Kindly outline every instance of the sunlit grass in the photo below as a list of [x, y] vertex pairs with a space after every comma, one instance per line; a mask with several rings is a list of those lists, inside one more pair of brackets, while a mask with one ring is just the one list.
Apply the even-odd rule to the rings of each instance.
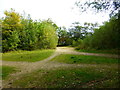
[[83, 64], [116, 64], [120, 63], [120, 60], [114, 58], [110, 58], [97, 56], [93, 56], [79, 55], [66, 54], [62, 54], [58, 56], [57, 56], [51, 60], [54, 61], [65, 63], [74, 64], [76, 63], [79, 64], [85, 63]]
[[16, 51], [5, 53], [3, 53], [2, 58], [2, 60], [11, 61], [23, 61], [34, 62], [42, 60], [50, 56], [54, 53], [55, 50], [36, 50], [34, 51]]

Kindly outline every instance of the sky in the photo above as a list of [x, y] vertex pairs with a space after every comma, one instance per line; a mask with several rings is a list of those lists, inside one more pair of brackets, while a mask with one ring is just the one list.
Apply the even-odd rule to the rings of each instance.
[[5, 16], [3, 15], [5, 14], [3, 14], [5, 10], [10, 10], [10, 8], [16, 9], [14, 10], [22, 15], [24, 10], [26, 14], [30, 14], [30, 15], [33, 20], [37, 20], [42, 19], [40, 20], [45, 20], [49, 18], [51, 18], [53, 22], [57, 24], [59, 27], [66, 26], [64, 27], [68, 28], [73, 24], [71, 23], [78, 22], [83, 23], [85, 22], [96, 23], [96, 22], [101, 24], [103, 22], [108, 20], [109, 19], [109, 15], [103, 13], [99, 14], [92, 14], [92, 12], [85, 13], [81, 14], [80, 13], [78, 9], [74, 4], [76, 1], [80, 1], [78, 0], [0, 0], [0, 18]]

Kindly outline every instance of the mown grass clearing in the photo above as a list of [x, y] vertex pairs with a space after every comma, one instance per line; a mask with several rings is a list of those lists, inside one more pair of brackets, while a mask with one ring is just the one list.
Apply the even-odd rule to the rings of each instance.
[[[92, 67], [76, 68], [72, 68], [68, 67], [70, 68], [60, 68], [52, 70], [41, 70], [33, 72], [34, 73], [27, 74], [22, 77], [18, 80], [17, 80], [12, 83], [12, 87], [33, 88], [81, 88], [96, 87], [100, 85], [102, 87], [106, 86], [107, 87], [114, 88], [119, 87], [118, 76], [118, 68], [112, 67], [108, 69], [109, 68], [96, 67]], [[106, 81], [112, 80], [112, 82], [108, 82]]]
[[2, 58], [2, 60], [11, 61], [23, 61], [34, 62], [38, 61], [43, 60], [48, 57], [52, 55], [53, 54], [55, 50], [36, 50], [34, 51], [16, 51], [5, 53], [3, 53]]
[[120, 60], [119, 59], [104, 57], [97, 56], [93, 56], [79, 55], [65, 54], [60, 54], [62, 55], [57, 56], [50, 61], [55, 61], [64, 63], [73, 64], [77, 63], [78, 64], [82, 63], [87, 64], [116, 64], [120, 63]]
[[4, 79], [6, 78], [10, 75], [8, 74], [15, 73], [16, 72], [16, 68], [15, 67], [5, 66], [0, 67], [2, 68], [2, 72], [0, 72], [0, 74], [3, 80]]

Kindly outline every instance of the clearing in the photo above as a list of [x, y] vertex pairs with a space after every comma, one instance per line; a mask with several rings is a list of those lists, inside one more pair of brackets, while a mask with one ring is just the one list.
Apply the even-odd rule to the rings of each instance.
[[[118, 55], [106, 54], [100, 54], [90, 53], [78, 52], [73, 49], [75, 48], [69, 47], [57, 47], [56, 51], [49, 57], [43, 60], [35, 62], [27, 62], [21, 61], [23, 62], [13, 61], [7, 61], [3, 60], [2, 63], [3, 66], [8, 66], [15, 67], [18, 71], [9, 75], [9, 78], [3, 80], [3, 87], [6, 88], [13, 87], [11, 88], [22, 87], [22, 86], [21, 86], [11, 85], [14, 84], [17, 80], [21, 80], [21, 77], [22, 79], [24, 75], [28, 75], [29, 73], [31, 76], [31, 73], [35, 73], [35, 71], [41, 70], [45, 70], [45, 72], [53, 70], [56, 70], [60, 68], [64, 68], [65, 71], [65, 68], [69, 68], [70, 70], [70, 68], [74, 71], [73, 69], [76, 68], [81, 69], [79, 68], [96, 68], [97, 66], [98, 71], [101, 67], [102, 69], [104, 68], [108, 68], [106, 69], [113, 67], [111, 68], [117, 69], [118, 65], [116, 64], [110, 64], [110, 66], [105, 64], [101, 65], [93, 64], [73, 64], [65, 63], [50, 61], [53, 59], [57, 56], [62, 55], [60, 54], [65, 54], [80, 55], [95, 56], [107, 57], [112, 58], [120, 58]], [[86, 85], [89, 83], [89, 79], [87, 82], [87, 79], [85, 83], [87, 83]], [[38, 75], [36, 74], [33, 76], [40, 77], [40, 76], [38, 73], [39, 76], [35, 76]], [[50, 86], [44, 86], [44, 87], [48, 88]], [[24, 87], [30, 87], [28, 86], [23, 86]], [[63, 86], [59, 86], [57, 87], [61, 87]], [[77, 78], [79, 76], [78, 74]], [[99, 76], [100, 75], [96, 76], [99, 77]], [[85, 87], [86, 87], [86, 86], [82, 85]], [[30, 89], [32, 87], [31, 85]], [[86, 70], [89, 71], [88, 69]], [[116, 72], [111, 72], [114, 73]], [[67, 74], [69, 75], [68, 72]], [[42, 87], [42, 86], [38, 86], [41, 87]], [[50, 73], [52, 73], [51, 71]], [[35, 87], [37, 87], [36, 85]]]

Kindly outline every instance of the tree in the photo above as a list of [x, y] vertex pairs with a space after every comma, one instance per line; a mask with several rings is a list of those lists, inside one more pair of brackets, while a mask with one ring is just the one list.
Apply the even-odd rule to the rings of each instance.
[[91, 36], [87, 36], [84, 40], [83, 38], [83, 42], [80, 46], [79, 44], [79, 48], [84, 49], [89, 49], [87, 48], [91, 49], [89, 48], [94, 49], [116, 49], [116, 50], [120, 49], [120, 34], [119, 36], [120, 32], [120, 28], [119, 27], [120, 23], [120, 19], [112, 18], [110, 20], [104, 23], [105, 24], [99, 27], [100, 28], [95, 29], [93, 35]]
[[17, 49], [18, 44], [19, 40], [19, 38], [18, 31], [21, 25], [20, 22], [21, 22], [20, 18], [21, 16], [19, 14], [14, 11], [16, 10], [11, 9], [11, 11], [7, 12], [9, 11], [5, 11], [4, 14], [6, 15], [2, 22], [2, 40], [3, 52], [7, 50], [7, 51]]
[[84, 25], [82, 25], [78, 22], [77, 22], [73, 23], [72, 29], [71, 27], [69, 30], [69, 32], [73, 40], [77, 41], [79, 39], [83, 39], [88, 35], [92, 35], [92, 34], [94, 30], [98, 25], [97, 23], [94, 24], [85, 22]]
[[41, 24], [42, 26], [41, 27], [42, 35], [40, 37], [41, 42], [40, 45], [44, 48], [56, 48], [57, 44], [57, 40], [59, 39], [57, 39], [56, 28], [54, 25], [55, 25], [49, 18], [48, 20], [42, 21]]
[[89, 10], [87, 9], [89, 8], [93, 8], [91, 9], [95, 12], [99, 12], [100, 10], [100, 12], [105, 11], [111, 11], [109, 13], [111, 17], [114, 16], [114, 15], [119, 13], [120, 15], [120, 8], [119, 10], [120, 5], [120, 1], [118, 0], [108, 0], [110, 1], [106, 0], [93, 0], [95, 1], [90, 0], [92, 1], [88, 0], [87, 1], [83, 3], [80, 1], [78, 1], [74, 4], [78, 7], [79, 7], [82, 12]]
[[22, 26], [20, 30], [19, 31], [19, 37], [20, 41], [18, 47], [20, 49], [27, 50], [31, 50], [36, 49], [35, 43], [37, 42], [36, 32], [37, 33], [35, 26], [36, 27], [33, 21], [30, 16], [29, 14], [27, 18], [28, 19], [24, 19], [22, 16], [21, 20], [21, 24]]
[[69, 28], [69, 32], [72, 38], [76, 41], [80, 38], [82, 39], [83, 38], [83, 34], [82, 29], [83, 27], [78, 24], [80, 23], [76, 22], [72, 24], [74, 25], [73, 26], [70, 30]]
[[1, 24], [0, 24], [2, 28], [2, 36], [3, 34], [2, 38], [3, 52], [14, 50], [20, 49], [21, 50], [27, 50], [42, 49], [46, 49], [50, 48], [48, 49], [56, 48], [58, 39], [57, 36], [56, 32], [58, 27], [57, 26], [54, 22], [51, 21], [53, 20], [47, 19], [49, 20], [37, 21], [33, 21], [30, 16], [29, 14], [26, 19], [25, 17], [19, 15], [19, 14], [14, 11], [16, 10], [11, 9], [11, 11], [5, 11], [5, 13], [4, 13], [6, 16], [0, 20]]
[[61, 46], [68, 45], [70, 44], [69, 39], [69, 35], [67, 34], [69, 34], [66, 29], [65, 27], [60, 27], [57, 29], [58, 41], [58, 45], [63, 45]]
[[120, 35], [119, 37], [120, 32], [120, 28], [119, 27], [120, 23], [120, 19], [111, 18], [109, 22], [105, 22], [104, 25], [99, 28], [100, 29], [95, 30], [95, 34], [94, 32], [92, 43], [93, 41], [92, 45], [93, 43], [92, 47], [95, 47], [103, 49], [107, 49], [120, 48], [120, 42], [119, 44], [120, 40]]
[[94, 30], [94, 31], [93, 35], [88, 37], [83, 40], [83, 46], [92, 48], [101, 49], [117, 49], [115, 48], [119, 49], [120, 47], [120, 35], [119, 37], [120, 31], [120, 26], [119, 28], [120, 22], [120, 11], [119, 6], [120, 8], [120, 4], [119, 0], [110, 0], [108, 3], [106, 0], [103, 0], [99, 1], [86, 1], [85, 3], [77, 2], [76, 3], [76, 4], [78, 8], [79, 6], [80, 10], [84, 11], [82, 12], [87, 11], [88, 8], [91, 8], [94, 12], [98, 12], [101, 11], [99, 12], [106, 11], [112, 11], [109, 14], [111, 18], [110, 19], [109, 21], [104, 23], [104, 25], [100, 26], [100, 28]]

